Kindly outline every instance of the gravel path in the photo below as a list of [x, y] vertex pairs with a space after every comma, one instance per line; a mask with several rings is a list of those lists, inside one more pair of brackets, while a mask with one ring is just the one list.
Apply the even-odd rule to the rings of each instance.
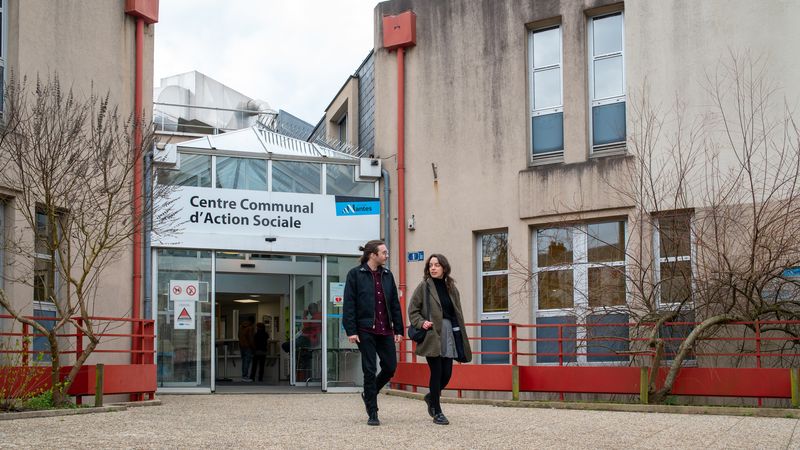
[[362, 448], [366, 449], [399, 448], [591, 448], [800, 448], [800, 420], [790, 419], [589, 411], [512, 408], [462, 404], [443, 404], [445, 412], [451, 422], [451, 426], [438, 426], [432, 423], [421, 401], [399, 397], [380, 395], [379, 400], [382, 427], [367, 427], [363, 404], [357, 394], [219, 395], [161, 395], [162, 406], [131, 408], [122, 412], [4, 421], [0, 423], [0, 448], [252, 448]]

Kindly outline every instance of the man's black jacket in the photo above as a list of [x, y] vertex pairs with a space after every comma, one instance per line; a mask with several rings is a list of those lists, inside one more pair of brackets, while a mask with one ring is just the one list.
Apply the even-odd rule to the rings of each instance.
[[[372, 329], [375, 324], [375, 293], [373, 277], [369, 266], [365, 263], [350, 270], [347, 275], [344, 292], [343, 307], [343, 326], [348, 336], [357, 335], [359, 329]], [[384, 267], [380, 267], [382, 284], [389, 322], [395, 334], [404, 335], [402, 315], [396, 285], [392, 273]]]

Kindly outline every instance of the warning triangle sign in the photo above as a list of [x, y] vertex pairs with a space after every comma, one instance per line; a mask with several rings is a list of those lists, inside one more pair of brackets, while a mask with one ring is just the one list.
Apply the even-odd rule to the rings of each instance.
[[186, 308], [183, 308], [181, 312], [178, 317], [178, 319], [191, 319], [191, 318]]

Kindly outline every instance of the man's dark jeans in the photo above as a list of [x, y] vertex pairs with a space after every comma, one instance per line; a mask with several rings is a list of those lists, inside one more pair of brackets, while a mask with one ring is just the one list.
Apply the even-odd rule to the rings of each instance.
[[[359, 332], [358, 334], [360, 341], [358, 345], [361, 355], [362, 367], [364, 379], [364, 391], [366, 406], [368, 411], [377, 411], [377, 394], [389, 381], [394, 374], [397, 367], [396, 349], [394, 342], [394, 336], [390, 335], [386, 336], [376, 335], [369, 333]], [[380, 365], [381, 371], [376, 375], [377, 366], [376, 361], [376, 354], [380, 359]]]

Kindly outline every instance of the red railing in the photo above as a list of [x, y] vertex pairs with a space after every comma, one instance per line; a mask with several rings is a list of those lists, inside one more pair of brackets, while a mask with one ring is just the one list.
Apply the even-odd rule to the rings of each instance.
[[[155, 325], [153, 320], [107, 317], [90, 317], [96, 337], [100, 339], [98, 345], [93, 351], [91, 355], [128, 354], [135, 363], [104, 364], [103, 394], [131, 394], [133, 400], [142, 400], [146, 394], [152, 400], [156, 389], [156, 368], [154, 360]], [[0, 348], [0, 354], [11, 355], [20, 355], [14, 367], [6, 367], [7, 370], [26, 371], [34, 371], [33, 380], [27, 384], [38, 390], [51, 388], [51, 380], [49, 370], [50, 349], [47, 343], [38, 348], [32, 348], [36, 338], [46, 338], [47, 335], [39, 333], [29, 325], [14, 322], [14, 327], [21, 326], [21, 332], [0, 332], [0, 338], [15, 344], [15, 348]], [[74, 356], [75, 360], [85, 352], [85, 334], [77, 327], [67, 323], [64, 332], [54, 333], [60, 344], [59, 358]], [[94, 364], [84, 364], [67, 392], [75, 397], [79, 404], [82, 396], [95, 394], [96, 368]], [[26, 318], [42, 323], [52, 323], [61, 319], [55, 317], [41, 316], [26, 316]], [[72, 368], [69, 364], [61, 367], [61, 376], [62, 381]], [[0, 314], [0, 319], [14, 320], [12, 316]], [[76, 316], [75, 321], [82, 326], [84, 319]], [[90, 356], [90, 360], [101, 359]], [[15, 379], [21, 379], [22, 375], [17, 375]]]
[[[485, 391], [510, 391], [516, 398], [519, 392], [544, 392], [561, 394], [570, 393], [622, 394], [645, 395], [642, 385], [650, 380], [649, 369], [655, 351], [647, 345], [654, 323], [560, 323], [554, 324], [470, 323], [466, 326], [473, 351], [473, 363], [456, 365], [449, 389]], [[793, 404], [800, 404], [800, 382], [790, 372], [800, 367], [800, 338], [764, 329], [776, 326], [788, 326], [800, 331], [800, 321], [731, 322], [693, 344], [670, 393], [677, 395], [752, 397], [761, 398], [792, 398]], [[663, 325], [661, 333], [665, 342], [664, 362], [654, 378], [656, 387], [661, 387], [677, 350], [696, 322], [671, 322]], [[411, 355], [409, 363], [401, 363], [392, 383], [415, 388], [428, 385], [428, 371], [423, 361], [417, 361], [413, 342], [411, 350], [400, 350]], [[503, 328], [502, 337], [481, 337], [479, 330]], [[494, 355], [500, 356], [500, 364], [492, 364], [482, 361]]]

